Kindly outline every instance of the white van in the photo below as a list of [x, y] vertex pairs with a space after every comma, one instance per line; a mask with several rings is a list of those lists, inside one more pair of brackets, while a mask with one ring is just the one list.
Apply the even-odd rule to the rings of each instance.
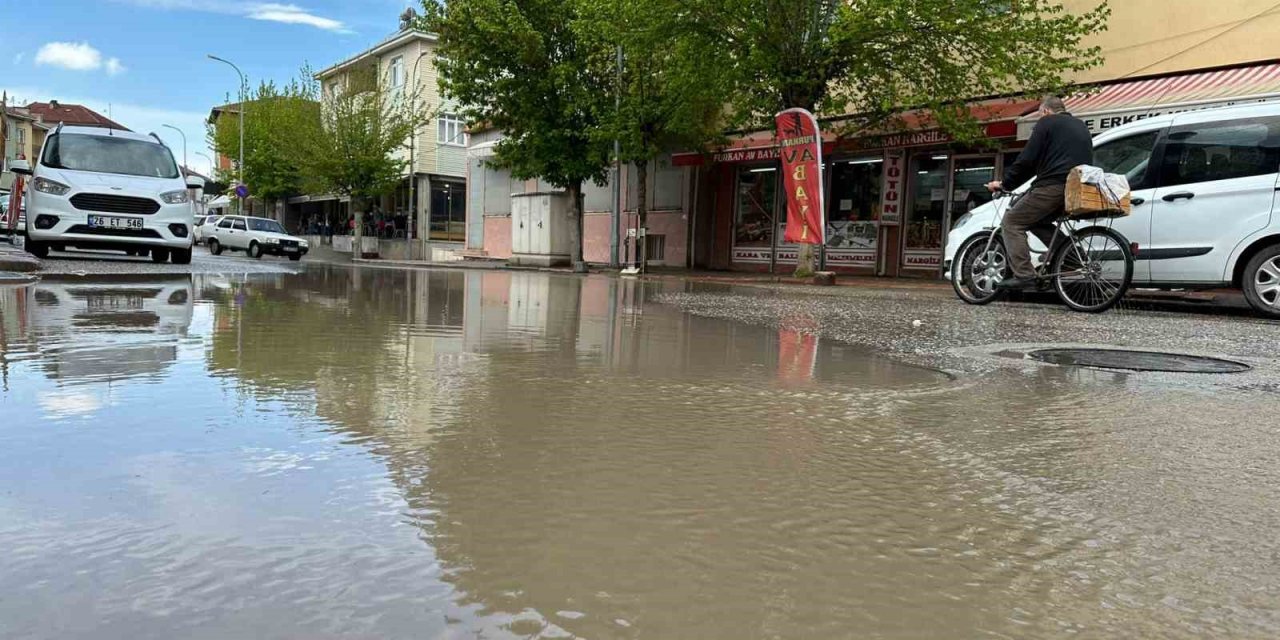
[[204, 181], [194, 176], [185, 181], [171, 152], [157, 137], [104, 128], [60, 126], [47, 137], [35, 168], [24, 160], [11, 161], [11, 171], [31, 177], [27, 189], [26, 249], [38, 257], [46, 257], [50, 248], [116, 249], [138, 254], [149, 252], [154, 262], [163, 262], [171, 257], [174, 263], [187, 264], [191, 261], [193, 208], [188, 189], [201, 189]]
[[[1276, 193], [1280, 186], [1280, 104], [1264, 104], [1208, 110], [1153, 117], [1107, 131], [1095, 138], [1095, 164], [1109, 172], [1127, 175], [1132, 189], [1132, 216], [1106, 222], [1138, 246], [1133, 282], [1134, 287], [1169, 289], [1241, 288], [1254, 309], [1280, 319], [1280, 218]], [[949, 276], [959, 246], [993, 226], [1008, 204], [1008, 199], [986, 204], [959, 218], [948, 237], [943, 264]], [[1045, 248], [1032, 236], [1033, 250], [1042, 252]]]

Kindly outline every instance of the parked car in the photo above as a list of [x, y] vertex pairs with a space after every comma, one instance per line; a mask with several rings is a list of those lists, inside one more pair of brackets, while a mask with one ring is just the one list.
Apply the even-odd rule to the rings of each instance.
[[210, 252], [219, 256], [224, 250], [243, 251], [252, 258], [259, 258], [265, 254], [280, 256], [287, 256], [290, 260], [299, 261], [310, 249], [307, 241], [287, 234], [282, 226], [277, 221], [265, 218], [233, 215], [221, 218], [212, 229], [208, 242]]
[[187, 190], [203, 188], [203, 180], [193, 176], [184, 180], [170, 150], [157, 137], [104, 128], [60, 126], [47, 137], [35, 166], [22, 159], [11, 162], [11, 171], [30, 177], [26, 200], [30, 214], [26, 222], [26, 250], [39, 258], [47, 255], [50, 249], [62, 250], [68, 247], [123, 250], [134, 255], [147, 250], [156, 263], [172, 258], [174, 263], [185, 264], [191, 261], [193, 208]]
[[[1095, 164], [1109, 172], [1127, 175], [1132, 189], [1132, 215], [1098, 224], [1109, 224], [1137, 246], [1133, 285], [1140, 288], [1177, 289], [1240, 288], [1255, 310], [1280, 319], [1280, 214], [1276, 193], [1280, 185], [1280, 104], [1264, 104], [1199, 111], [1154, 117], [1109, 130], [1095, 139]], [[948, 236], [944, 265], [948, 274], [960, 246], [993, 226], [1008, 203], [997, 199], [959, 218]], [[1044, 251], [1044, 247], [1032, 237], [1033, 250]]]
[[197, 245], [205, 244], [212, 235], [212, 231], [214, 226], [221, 217], [218, 215], [209, 215], [205, 216], [196, 216], [193, 232], [194, 242]]

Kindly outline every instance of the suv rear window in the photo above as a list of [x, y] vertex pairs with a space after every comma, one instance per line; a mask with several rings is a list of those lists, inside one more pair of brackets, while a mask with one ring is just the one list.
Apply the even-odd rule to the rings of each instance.
[[44, 147], [42, 163], [51, 168], [171, 179], [179, 177], [178, 168], [169, 150], [160, 144], [127, 138], [109, 136], [62, 133], [50, 137]]

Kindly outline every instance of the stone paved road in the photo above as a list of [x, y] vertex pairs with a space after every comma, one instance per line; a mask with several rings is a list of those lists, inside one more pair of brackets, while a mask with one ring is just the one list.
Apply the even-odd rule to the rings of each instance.
[[758, 325], [800, 330], [867, 348], [916, 364], [936, 367], [961, 376], [971, 376], [1014, 366], [1034, 370], [1044, 366], [1023, 359], [992, 355], [1023, 352], [1044, 346], [1094, 346], [1160, 350], [1231, 358], [1253, 365], [1254, 371], [1238, 375], [1142, 374], [1142, 380], [1159, 380], [1162, 384], [1219, 385], [1237, 389], [1280, 390], [1280, 359], [1273, 348], [1280, 340], [1280, 322], [1258, 317], [1237, 305], [1198, 306], [1125, 302], [1112, 311], [1098, 315], [1076, 313], [1052, 302], [1002, 302], [979, 308], [962, 303], [947, 288], [897, 289], [862, 287], [818, 288], [814, 287], [698, 285], [679, 293], [660, 293], [656, 299], [696, 315], [731, 319]]

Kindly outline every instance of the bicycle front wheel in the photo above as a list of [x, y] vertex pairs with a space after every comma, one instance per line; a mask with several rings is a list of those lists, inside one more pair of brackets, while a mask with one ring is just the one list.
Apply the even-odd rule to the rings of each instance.
[[1092, 228], [1077, 233], [1055, 254], [1051, 267], [1052, 280], [1058, 295], [1067, 306], [1078, 312], [1099, 313], [1110, 309], [1122, 299], [1131, 284], [1134, 266], [1134, 260], [1128, 241], [1116, 231], [1106, 228]]

